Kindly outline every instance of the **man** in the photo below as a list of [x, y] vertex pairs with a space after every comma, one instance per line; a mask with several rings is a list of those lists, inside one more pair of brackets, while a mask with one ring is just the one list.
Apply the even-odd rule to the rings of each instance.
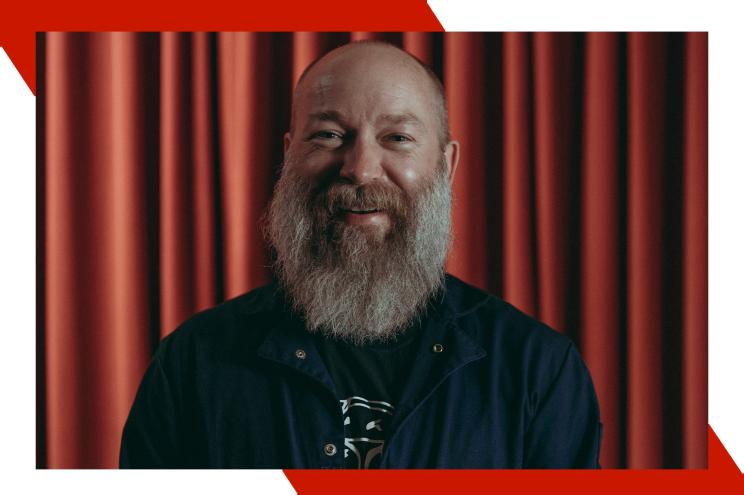
[[356, 43], [338, 48], [314, 63], [302, 76], [295, 91], [291, 127], [284, 139], [285, 161], [267, 216], [267, 236], [275, 252], [275, 282], [193, 317], [162, 342], [145, 376], [124, 429], [120, 461], [122, 467], [407, 468], [597, 468], [601, 431], [597, 401], [588, 372], [570, 341], [502, 301], [443, 273], [450, 238], [451, 182], [458, 163], [458, 143], [449, 138], [446, 104], [440, 82], [426, 67], [405, 52], [383, 43]]

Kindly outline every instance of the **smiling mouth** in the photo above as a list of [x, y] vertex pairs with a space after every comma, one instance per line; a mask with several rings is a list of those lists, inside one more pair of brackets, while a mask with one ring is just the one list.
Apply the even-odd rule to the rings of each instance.
[[343, 211], [347, 213], [362, 214], [366, 214], [375, 213], [383, 211], [384, 210], [378, 209], [345, 209], [341, 211]]

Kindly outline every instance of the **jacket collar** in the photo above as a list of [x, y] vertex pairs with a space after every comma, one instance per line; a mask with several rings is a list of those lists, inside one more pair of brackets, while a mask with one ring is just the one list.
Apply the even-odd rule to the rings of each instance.
[[281, 289], [275, 283], [270, 285], [273, 298], [260, 307], [256, 307], [254, 311], [248, 311], [249, 315], [261, 312], [268, 312], [269, 329], [265, 337], [256, 350], [256, 356], [284, 365], [301, 373], [316, 381], [335, 394], [335, 387], [309, 332], [305, 329], [301, 319], [290, 307]]
[[[486, 352], [469, 326], [463, 324], [463, 318], [485, 303], [491, 296], [447, 274], [444, 288], [431, 303], [422, 337], [398, 409], [413, 408], [453, 371], [469, 363], [485, 356]], [[268, 312], [268, 330], [265, 337], [255, 351], [259, 357], [281, 364], [307, 376], [320, 384], [335, 395], [335, 387], [310, 334], [305, 330], [301, 319], [290, 309], [285, 296], [277, 283], [273, 283], [257, 290], [251, 299], [245, 302], [243, 312], [250, 315]], [[433, 352], [436, 344], [444, 346], [443, 352]]]

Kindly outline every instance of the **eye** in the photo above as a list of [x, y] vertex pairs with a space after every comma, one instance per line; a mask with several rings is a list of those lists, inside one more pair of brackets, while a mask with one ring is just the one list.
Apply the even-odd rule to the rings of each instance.
[[413, 139], [409, 136], [404, 134], [396, 133], [392, 133], [394, 134], [387, 135], [385, 138], [386, 141], [397, 143], [404, 143], [413, 141]]
[[323, 130], [315, 132], [311, 135], [311, 139], [328, 140], [338, 139], [343, 140], [343, 135], [339, 132], [331, 130]]
[[342, 132], [331, 129], [323, 129], [311, 133], [307, 139], [309, 142], [322, 149], [337, 149], [344, 145], [346, 137]]
[[339, 148], [344, 144], [345, 138], [344, 134], [338, 131], [330, 129], [321, 130], [311, 133], [306, 140], [320, 148], [331, 149], [335, 149]]

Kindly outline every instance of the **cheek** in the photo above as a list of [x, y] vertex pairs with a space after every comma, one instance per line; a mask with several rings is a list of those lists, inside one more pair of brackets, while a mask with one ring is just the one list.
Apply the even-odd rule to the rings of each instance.
[[285, 167], [292, 170], [294, 173], [309, 182], [315, 184], [328, 180], [328, 177], [333, 174], [335, 161], [333, 156], [324, 150], [309, 150], [305, 149], [297, 152], [290, 153], [285, 163]]
[[427, 160], [416, 160], [400, 162], [389, 167], [387, 173], [389, 178], [399, 187], [407, 193], [413, 194], [434, 175], [436, 166], [434, 157]]
[[421, 171], [412, 167], [401, 170], [400, 174], [400, 180], [408, 184], [414, 185], [421, 180]]

